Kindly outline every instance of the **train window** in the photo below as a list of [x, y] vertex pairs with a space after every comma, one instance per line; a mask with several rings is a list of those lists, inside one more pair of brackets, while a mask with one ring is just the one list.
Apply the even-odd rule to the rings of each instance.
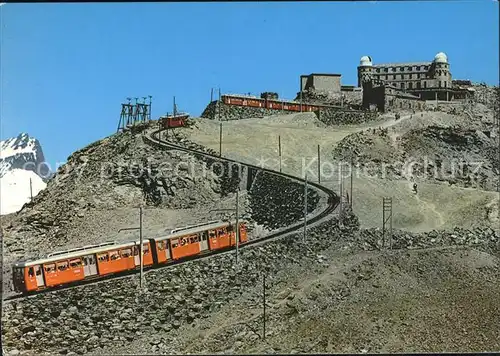
[[28, 276], [30, 277], [34, 277], [34, 271], [33, 267], [30, 267], [28, 272]]
[[149, 244], [146, 245], [145, 244], [143, 249], [144, 250], [144, 254], [149, 254]]
[[165, 241], [159, 241], [157, 244], [159, 252], [160, 251], [166, 250], [165, 249]]
[[178, 247], [179, 243], [179, 240], [177, 239], [173, 239], [172, 241], [171, 239], [171, 244], [172, 248], [174, 248]]
[[36, 271], [36, 274], [37, 276], [41, 275], [42, 271], [42, 270], [39, 266]]
[[225, 228], [220, 229], [218, 231], [218, 235], [220, 236], [226, 234]]
[[82, 264], [80, 259], [74, 259], [76, 260], [71, 260], [70, 263], [71, 268], [77, 268], [81, 266], [81, 264]]
[[120, 255], [119, 255], [118, 251], [113, 251], [109, 252], [110, 257], [112, 261], [120, 259]]
[[134, 256], [138, 256], [139, 254], [139, 248], [138, 246], [134, 246], [133, 248]]
[[55, 264], [49, 264], [51, 265], [46, 265], [45, 267], [45, 271], [50, 273], [54, 273], [56, 270]]
[[188, 239], [183, 237], [182, 239], [181, 237], [180, 244], [182, 246], [183, 246], [187, 244], [188, 243]]
[[101, 262], [107, 262], [109, 261], [109, 257], [107, 253], [103, 253], [105, 254], [98, 255], [98, 260]]
[[123, 249], [120, 251], [123, 258], [127, 258], [131, 256], [132, 255], [132, 251], [131, 248], [126, 248], [128, 249]]
[[66, 271], [64, 270], [68, 269], [68, 262], [66, 261], [61, 262], [57, 263], [57, 269], [60, 271]]
[[212, 238], [216, 238], [216, 235], [214, 231], [209, 231], [209, 237]]
[[233, 232], [233, 225], [229, 225], [228, 227], [227, 225], [227, 232]]

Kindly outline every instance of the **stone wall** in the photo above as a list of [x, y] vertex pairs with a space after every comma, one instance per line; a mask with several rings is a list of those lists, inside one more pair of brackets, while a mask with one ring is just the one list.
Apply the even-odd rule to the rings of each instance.
[[372, 82], [365, 83], [363, 89], [363, 107], [368, 109], [374, 107], [381, 112], [387, 112], [405, 110], [416, 110], [420, 111], [425, 109], [425, 101], [415, 96], [393, 87], [385, 85], [379, 82], [371, 81]]
[[377, 120], [377, 113], [368, 111], [347, 110], [328, 108], [326, 109], [320, 109], [319, 112], [318, 117], [320, 121], [328, 125], [336, 125], [357, 124]]
[[251, 118], [268, 116], [273, 115], [284, 115], [294, 113], [290, 111], [269, 109], [261, 108], [257, 108], [233, 105], [226, 105], [221, 100], [220, 106], [218, 105], [218, 101], [212, 101], [206, 108], [201, 115], [201, 117], [211, 119], [217, 119], [219, 110], [221, 119], [226, 120], [234, 120]]

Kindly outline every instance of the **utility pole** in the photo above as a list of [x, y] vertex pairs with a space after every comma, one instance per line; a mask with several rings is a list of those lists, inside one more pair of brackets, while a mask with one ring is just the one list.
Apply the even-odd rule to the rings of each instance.
[[339, 190], [340, 194], [339, 213], [339, 225], [342, 226], [343, 210], [343, 185], [342, 170], [343, 169], [339, 170]]
[[30, 177], [30, 198], [31, 200], [30, 201], [34, 200], [33, 199], [32, 184], [32, 180]]
[[307, 173], [305, 176], [304, 195], [304, 222], [303, 237], [303, 241], [305, 244], [306, 237], [307, 219]]
[[266, 324], [265, 326], [266, 320], [266, 276], [264, 271], [263, 276], [263, 338], [265, 341], [266, 333]]
[[218, 97], [219, 95], [218, 102], [218, 118], [219, 122], [221, 120], [220, 113], [221, 97], [221, 92], [219, 87], [218, 91], [219, 93]]
[[321, 166], [320, 161], [321, 163], [320, 158], [320, 147], [319, 143], [317, 147], [318, 159], [318, 183], [321, 183]]
[[141, 204], [139, 212], [140, 213], [139, 220], [139, 227], [125, 228], [119, 229], [118, 232], [129, 230], [139, 230], [140, 238], [140, 252], [139, 256], [140, 264], [140, 288], [142, 291], [143, 283], [143, 257], [144, 253], [143, 238], [143, 208]]
[[220, 122], [220, 135], [219, 150], [219, 157], [221, 157], [222, 147], [222, 122]]
[[302, 86], [301, 84], [300, 97], [300, 112], [302, 112]]
[[232, 212], [236, 214], [236, 230], [235, 234], [236, 256], [236, 264], [238, 264], [239, 260], [239, 243], [240, 237], [239, 232], [239, 185], [236, 192], [236, 205], [235, 209], [213, 209], [209, 210], [209, 212], [213, 212], [217, 211], [221, 212], [224, 211], [228, 211]]
[[279, 170], [281, 174], [282, 171], [282, 160], [281, 145], [280, 134], [278, 137], [279, 155]]
[[350, 197], [349, 201], [351, 209], [352, 212], [353, 190], [353, 157], [351, 152], [351, 160], [350, 165], [351, 163], [350, 180]]
[[389, 220], [389, 236], [390, 249], [392, 249], [392, 198], [387, 197], [383, 197], [383, 212], [382, 233], [382, 246], [385, 247], [386, 233], [387, 230], [386, 225]]
[[213, 102], [213, 88], [211, 88], [211, 96], [210, 103]]
[[144, 253], [143, 234], [143, 208], [141, 205], [140, 210], [140, 223], [139, 227], [140, 233], [140, 287], [142, 291], [143, 285], [143, 267]]
[[236, 192], [236, 232], [235, 237], [236, 235], [236, 263], [238, 266], [239, 260], [239, 240], [240, 242], [239, 233], [240, 231], [239, 226], [239, 185], [238, 188]]

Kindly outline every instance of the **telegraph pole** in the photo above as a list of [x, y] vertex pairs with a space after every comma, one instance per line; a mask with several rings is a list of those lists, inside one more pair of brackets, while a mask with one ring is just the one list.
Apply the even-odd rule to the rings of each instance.
[[32, 184], [32, 180], [30, 177], [30, 198], [31, 200], [30, 201], [34, 200], [33, 199]]
[[220, 135], [219, 150], [219, 157], [221, 157], [222, 147], [222, 122], [220, 122]]
[[140, 288], [142, 291], [143, 283], [143, 257], [144, 253], [143, 238], [143, 208], [141, 204], [139, 214], [140, 212], [139, 221], [139, 227], [125, 228], [119, 229], [118, 232], [128, 230], [139, 230], [140, 238], [140, 252], [139, 256], [140, 264]]
[[305, 176], [304, 195], [304, 221], [303, 238], [303, 242], [305, 242], [306, 238], [307, 219], [307, 173]]
[[218, 118], [219, 122], [221, 120], [220, 113], [221, 97], [221, 92], [219, 87], [218, 91], [219, 95], [218, 102]]
[[210, 102], [213, 102], [213, 88], [211, 88], [211, 97]]
[[351, 163], [350, 180], [350, 197], [349, 202], [352, 212], [353, 190], [353, 157], [351, 153], [351, 160], [350, 165]]
[[143, 266], [144, 254], [143, 235], [143, 208], [141, 205], [140, 210], [140, 223], [139, 227], [140, 233], [140, 287], [142, 291], [143, 285]]
[[236, 192], [236, 263], [238, 266], [239, 260], [239, 243], [240, 239], [239, 232], [240, 234], [239, 227], [239, 185], [238, 188]]
[[264, 271], [263, 276], [263, 338], [265, 341], [266, 333], [266, 324], [265, 326], [266, 318], [266, 276]]
[[321, 170], [320, 166], [321, 168], [320, 159], [320, 147], [319, 143], [317, 147], [318, 155], [318, 183], [321, 183]]
[[339, 224], [342, 225], [343, 211], [343, 193], [342, 170], [343, 169], [339, 170], [339, 186], [340, 196], [339, 213]]
[[279, 155], [279, 168], [281, 174], [282, 171], [282, 160], [281, 145], [280, 134], [278, 137]]

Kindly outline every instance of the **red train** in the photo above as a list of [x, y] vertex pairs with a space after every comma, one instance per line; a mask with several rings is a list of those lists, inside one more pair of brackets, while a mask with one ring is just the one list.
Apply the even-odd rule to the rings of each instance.
[[[122, 243], [111, 242], [53, 253], [42, 259], [25, 261], [15, 263], [13, 267], [13, 279], [14, 289], [18, 292], [30, 292], [90, 279], [94, 279], [129, 270], [140, 268], [140, 241], [130, 241]], [[172, 230], [168, 235], [148, 239], [143, 241], [143, 263], [145, 267], [170, 263], [191, 256], [206, 254], [216, 250], [230, 248], [236, 245], [236, 238], [235, 221], [214, 221], [206, 223]], [[247, 231], [248, 222], [244, 220], [239, 222], [239, 246], [248, 242]]]
[[164, 129], [174, 128], [178, 127], [182, 127], [186, 126], [187, 119], [189, 118], [189, 114], [185, 113], [177, 113], [174, 115], [169, 115], [160, 117], [159, 122], [160, 120], [160, 126]]
[[297, 102], [285, 101], [281, 101], [273, 99], [262, 98], [242, 96], [236, 95], [222, 95], [221, 98], [222, 102], [227, 105], [233, 105], [253, 107], [258, 108], [262, 108], [287, 111], [300, 112], [302, 107], [302, 112], [310, 112], [319, 110], [321, 106], [319, 105], [314, 105], [303, 103], [302, 105]]

